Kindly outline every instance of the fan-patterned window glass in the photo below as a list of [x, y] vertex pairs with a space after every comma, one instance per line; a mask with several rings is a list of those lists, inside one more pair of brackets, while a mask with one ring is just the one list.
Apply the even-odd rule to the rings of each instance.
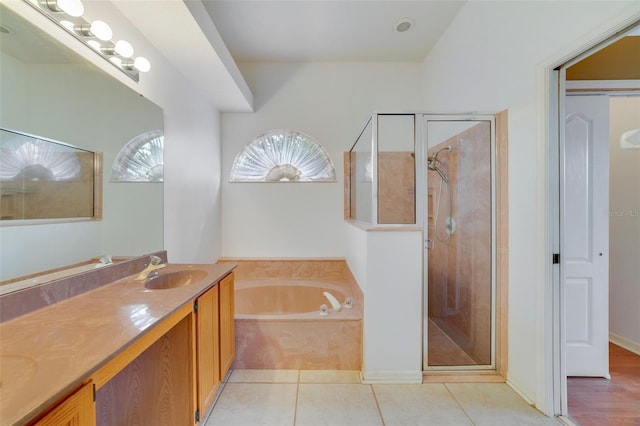
[[3, 130], [0, 146], [0, 181], [72, 181], [81, 179], [81, 165], [76, 153], [78, 149], [29, 136]]
[[336, 178], [334, 166], [326, 150], [311, 137], [302, 133], [290, 130], [273, 130], [259, 136], [246, 146], [235, 158], [230, 175], [230, 182], [335, 182]]
[[160, 129], [147, 132], [135, 137], [124, 146], [117, 155], [113, 163], [111, 179], [112, 182], [163, 182], [163, 133]]

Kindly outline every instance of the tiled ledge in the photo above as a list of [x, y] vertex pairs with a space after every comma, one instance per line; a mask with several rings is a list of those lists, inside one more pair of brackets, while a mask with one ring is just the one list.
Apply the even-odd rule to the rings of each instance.
[[[0, 296], [0, 323], [7, 321], [56, 303], [84, 293], [125, 277], [142, 271], [148, 263], [149, 254], [115, 263], [111, 265], [99, 268], [95, 268], [69, 276], [61, 278]], [[167, 263], [167, 254], [165, 250], [151, 254], [161, 257], [163, 262]]]
[[415, 225], [374, 225], [364, 222], [356, 220], [346, 220], [345, 223], [352, 226], [364, 231], [369, 232], [415, 232], [424, 230], [420, 227]]
[[241, 280], [248, 279], [321, 279], [344, 280], [352, 280], [353, 278], [344, 258], [340, 259], [334, 258], [262, 258], [258, 259], [244, 258], [222, 258], [217, 263], [232, 263], [237, 265], [235, 272], [236, 278]]

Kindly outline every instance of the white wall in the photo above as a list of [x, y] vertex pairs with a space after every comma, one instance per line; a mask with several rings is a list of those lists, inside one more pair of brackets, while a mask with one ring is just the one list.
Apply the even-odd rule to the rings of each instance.
[[385, 231], [381, 232], [368, 232], [367, 253], [369, 257], [367, 264], [367, 289], [363, 319], [363, 379], [369, 382], [422, 382], [422, 327], [423, 323], [422, 258], [422, 231]]
[[422, 246], [422, 230], [404, 231], [375, 231], [363, 229], [347, 223], [347, 263], [363, 289], [365, 298], [363, 318], [363, 359], [362, 374], [365, 383], [422, 383], [422, 337], [423, 323]]
[[637, 352], [640, 352], [640, 310], [638, 304], [640, 300], [640, 263], [637, 258], [640, 251], [640, 149], [632, 150], [621, 150], [619, 139], [622, 133], [629, 130], [640, 128], [640, 96], [634, 97], [611, 97], [610, 104], [610, 244], [609, 310], [610, 316], [609, 321], [611, 340]]
[[[108, 2], [98, 2], [92, 5], [113, 28], [126, 33], [138, 52], [144, 52], [152, 64], [152, 70], [142, 76], [135, 89], [164, 109], [165, 150], [164, 183], [164, 247], [167, 251], [169, 261], [175, 263], [204, 263], [215, 262], [221, 255], [220, 171], [221, 133], [220, 113], [207, 94], [208, 90], [199, 87], [178, 69], [171, 62], [134, 28], [138, 19], [147, 20], [148, 16], [133, 15], [125, 17], [117, 8]], [[211, 56], [215, 52], [205, 51], [203, 55]]]
[[165, 112], [165, 155], [168, 159], [165, 165], [164, 246], [168, 253], [169, 261], [176, 263], [205, 263], [214, 262], [221, 257], [221, 224], [220, 159], [221, 148], [220, 137], [220, 113], [205, 101], [192, 94], [192, 96], [177, 96], [166, 103]]
[[546, 194], [543, 158], [538, 157], [539, 147], [545, 144], [544, 134], [537, 125], [545, 105], [536, 101], [545, 94], [543, 84], [536, 85], [538, 72], [567, 53], [567, 46], [607, 24], [632, 16], [640, 7], [637, 2], [531, 2], [527, 1], [509, 2], [476, 1], [467, 3], [425, 60], [423, 66], [424, 108], [430, 111], [477, 111], [496, 112], [509, 109], [509, 308], [509, 362], [508, 381], [546, 413], [552, 412], [546, 390], [550, 365], [545, 364], [545, 354], [549, 349], [545, 344], [545, 281], [544, 266], [547, 260], [540, 250], [546, 246], [546, 229], [539, 228], [546, 214], [545, 205], [532, 203], [541, 194]]
[[[414, 109], [420, 105], [420, 63], [244, 63], [240, 68], [254, 95], [255, 113], [225, 113], [222, 120], [223, 138], [222, 192], [223, 224], [223, 256], [228, 257], [345, 257], [345, 240], [343, 218], [343, 152], [350, 149], [369, 115], [375, 110], [395, 110]], [[334, 183], [308, 183], [300, 184], [228, 183], [228, 177], [232, 163], [237, 153], [256, 136], [269, 130], [288, 128], [306, 133], [323, 145], [333, 160], [338, 181]]]

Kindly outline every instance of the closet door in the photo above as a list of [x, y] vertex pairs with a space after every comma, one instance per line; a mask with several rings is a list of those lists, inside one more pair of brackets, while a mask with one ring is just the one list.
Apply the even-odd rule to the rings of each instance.
[[608, 210], [609, 190], [609, 97], [605, 95], [577, 95], [566, 97], [565, 110], [565, 138], [562, 148], [561, 241], [561, 266], [565, 305], [566, 337], [566, 376], [609, 376], [608, 353], [608, 271], [609, 267], [608, 252], [609, 226]]

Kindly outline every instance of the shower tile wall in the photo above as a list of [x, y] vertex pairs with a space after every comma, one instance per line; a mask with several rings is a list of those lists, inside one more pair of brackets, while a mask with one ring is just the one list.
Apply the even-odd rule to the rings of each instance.
[[[448, 177], [449, 185], [443, 182], [436, 171], [429, 171], [428, 180], [429, 218], [428, 222], [429, 236], [434, 242], [433, 249], [428, 252], [428, 275], [429, 319], [473, 361], [460, 363], [490, 364], [491, 358], [491, 194], [490, 123], [481, 122], [473, 127], [429, 149], [429, 155], [449, 145], [453, 147], [452, 152], [442, 152], [438, 158]], [[429, 365], [456, 365], [449, 357], [438, 359], [436, 345], [429, 345]], [[445, 221], [449, 215], [455, 220], [455, 231], [449, 240], [445, 242], [447, 235], [444, 230]], [[450, 214], [449, 207], [449, 188], [452, 192]]]
[[387, 151], [378, 153], [378, 194], [378, 224], [415, 224], [415, 165], [413, 152], [392, 152]]

